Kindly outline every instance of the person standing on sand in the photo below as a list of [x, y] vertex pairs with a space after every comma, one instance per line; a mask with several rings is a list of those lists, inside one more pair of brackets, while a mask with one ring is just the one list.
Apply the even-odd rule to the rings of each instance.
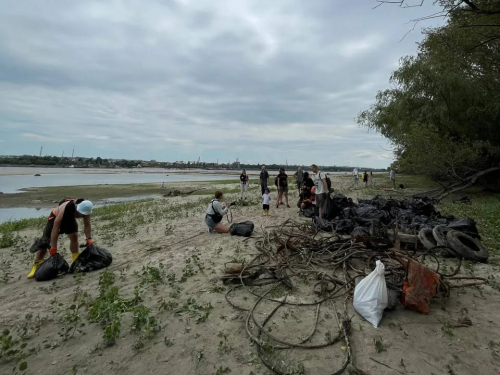
[[260, 176], [261, 194], [265, 194], [265, 190], [268, 186], [267, 187], [269, 177], [269, 173], [267, 172], [266, 167], [265, 165], [262, 165], [261, 169]]
[[299, 193], [300, 195], [301, 189], [303, 182], [304, 175], [301, 167], [299, 167], [297, 171], [294, 175], [295, 179], [296, 177], [296, 182]]
[[229, 233], [229, 229], [221, 223], [223, 217], [227, 212], [232, 203], [229, 203], [223, 208], [219, 201], [223, 199], [223, 194], [220, 190], [215, 192], [215, 198], [208, 205], [206, 212], [205, 223], [207, 224], [209, 233], [217, 232], [218, 233]]
[[83, 218], [84, 230], [87, 245], [92, 245], [90, 216], [92, 212], [92, 201], [82, 199], [65, 199], [60, 202], [58, 207], [51, 212], [44, 230], [42, 239], [35, 241], [29, 252], [36, 252], [34, 263], [30, 272], [27, 276], [28, 280], [33, 278], [38, 267], [42, 262], [48, 249], [51, 257], [58, 252], [57, 247], [58, 239], [60, 234], [67, 234], [70, 239], [70, 250], [72, 254], [72, 262], [76, 260], [79, 254], [78, 235], [78, 224], [75, 218]]
[[322, 218], [322, 211], [323, 205], [326, 200], [326, 196], [329, 191], [325, 173], [320, 171], [317, 165], [313, 164], [311, 167], [313, 174], [312, 178], [314, 182], [315, 188], [315, 198], [316, 204], [319, 210], [319, 217]]
[[368, 177], [369, 179], [368, 173], [366, 170], [363, 174], [363, 181], [365, 184], [365, 188], [369, 187], [368, 186]]
[[280, 203], [281, 205], [282, 203], [283, 196], [284, 194], [285, 198], [287, 208], [290, 208], [288, 200], [288, 183], [287, 179], [288, 177], [285, 172], [284, 168], [280, 168], [279, 174], [276, 178], [276, 184], [278, 188], [278, 194], [277, 203], [276, 207], [278, 208]]
[[358, 185], [358, 172], [357, 168], [354, 168], [353, 170], [354, 184], [357, 185]]
[[263, 195], [262, 194], [263, 204], [263, 216], [269, 216], [270, 200], [270, 192], [268, 188], [266, 188], [266, 189]]
[[373, 187], [373, 171], [370, 171], [369, 180], [370, 178], [370, 183]]
[[392, 166], [391, 165], [390, 174], [390, 178], [392, 182], [393, 188], [394, 189], [396, 189], [396, 172], [394, 167]]
[[247, 171], [243, 169], [243, 170], [240, 176], [241, 196], [242, 199], [247, 199], [248, 193], [248, 186], [249, 178], [246, 172]]

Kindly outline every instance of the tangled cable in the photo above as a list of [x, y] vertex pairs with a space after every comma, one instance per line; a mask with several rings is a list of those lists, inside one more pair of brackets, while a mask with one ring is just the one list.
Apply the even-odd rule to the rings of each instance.
[[[339, 369], [330, 374], [335, 375], [342, 374], [349, 365], [354, 374], [356, 369], [353, 363], [353, 356], [349, 340], [351, 319], [348, 315], [347, 302], [352, 296], [356, 279], [365, 276], [373, 269], [376, 260], [382, 260], [385, 265], [387, 289], [401, 292], [406, 276], [407, 262], [411, 259], [421, 263], [430, 261], [443, 280], [464, 279], [456, 276], [461, 268], [461, 258], [454, 272], [447, 274], [440, 273], [440, 260], [429, 251], [410, 253], [404, 250], [386, 249], [369, 249], [363, 242], [355, 242], [353, 238], [330, 233], [317, 232], [312, 225], [295, 223], [288, 220], [270, 232], [262, 227], [262, 236], [256, 238], [255, 244], [259, 252], [251, 261], [223, 278], [235, 285], [225, 294], [227, 302], [236, 309], [247, 312], [245, 327], [248, 336], [257, 348], [257, 353], [263, 364], [276, 374], [283, 375], [291, 372], [283, 367], [284, 361], [273, 361], [273, 354], [279, 351], [294, 349], [308, 350], [328, 347], [342, 341], [345, 346], [345, 358]], [[314, 310], [314, 322], [308, 334], [296, 342], [283, 339], [266, 328], [283, 306], [310, 308]], [[320, 310], [329, 307], [337, 321], [338, 332], [328, 337], [323, 344], [317, 342], [317, 330], [320, 319]], [[233, 295], [242, 289], [257, 298], [251, 307], [242, 306], [234, 301]], [[257, 317], [265, 302], [277, 305], [260, 322]], [[341, 301], [343, 312], [339, 314], [336, 304]], [[450, 285], [446, 283], [442, 290], [449, 291]], [[453, 287], [477, 285], [477, 283], [458, 285]], [[482, 283], [485, 279], [473, 278]]]

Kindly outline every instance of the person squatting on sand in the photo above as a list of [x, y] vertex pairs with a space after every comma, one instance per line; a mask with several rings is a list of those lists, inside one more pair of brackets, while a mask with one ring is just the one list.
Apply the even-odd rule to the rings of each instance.
[[232, 203], [227, 203], [224, 208], [219, 201], [223, 199], [223, 193], [219, 190], [215, 192], [215, 198], [208, 205], [206, 212], [205, 222], [208, 227], [208, 232], [213, 233], [213, 232], [222, 233], [229, 233], [229, 228], [221, 223], [223, 217], [227, 212]]
[[57, 246], [59, 235], [63, 234], [67, 234], [70, 240], [70, 250], [72, 254], [72, 262], [76, 260], [79, 254], [78, 235], [78, 224], [75, 218], [83, 218], [85, 236], [87, 245], [92, 245], [90, 216], [92, 212], [92, 202], [83, 198], [77, 199], [68, 198], [63, 200], [59, 203], [58, 207], [52, 210], [44, 230], [42, 239], [35, 243], [31, 251], [36, 253], [34, 263], [30, 272], [27, 276], [28, 279], [34, 278], [35, 273], [38, 267], [42, 263], [48, 248], [51, 256], [55, 255], [58, 251]]

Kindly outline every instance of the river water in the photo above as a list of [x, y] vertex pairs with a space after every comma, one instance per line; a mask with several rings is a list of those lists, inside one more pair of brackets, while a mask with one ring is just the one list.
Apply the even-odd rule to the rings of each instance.
[[[1, 167], [0, 172], [0, 191], [5, 194], [24, 193], [20, 189], [32, 187], [63, 186], [110, 184], [120, 184], [161, 183], [197, 181], [211, 181], [237, 178], [236, 173], [221, 174], [225, 171], [219, 171], [211, 173], [201, 173], [201, 171], [189, 171], [189, 173], [180, 170], [144, 169], [139, 170], [115, 169], [106, 170], [100, 169], [46, 168], [37, 168]], [[52, 207], [44, 208], [22, 207], [0, 208], [0, 223], [5, 221], [39, 217], [48, 215]], [[122, 198], [118, 197], [110, 198], [95, 203], [97, 207], [104, 205], [117, 203], [125, 201], [134, 201], [149, 198], [154, 198], [154, 195]], [[34, 174], [41, 174], [35, 177]]]
[[[128, 184], [174, 182], [200, 181], [221, 180], [233, 178], [237, 177], [236, 173], [223, 175], [217, 174], [195, 173], [197, 172], [184, 173], [177, 171], [161, 170], [157, 170], [150, 172], [146, 170], [138, 172], [129, 170], [112, 170], [108, 173], [102, 170], [81, 170], [66, 168], [13, 168], [5, 167], [0, 169], [0, 191], [6, 194], [21, 193], [20, 189], [31, 187], [64, 186], [73, 186], [107, 184]], [[25, 174], [14, 174], [18, 171]], [[3, 171], [10, 174], [2, 174]], [[40, 174], [40, 176], [35, 176], [35, 174]]]

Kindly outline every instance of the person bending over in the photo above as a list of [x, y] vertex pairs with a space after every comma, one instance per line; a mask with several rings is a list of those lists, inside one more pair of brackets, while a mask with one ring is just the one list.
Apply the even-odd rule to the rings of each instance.
[[82, 199], [66, 199], [60, 202], [58, 207], [52, 210], [45, 227], [41, 241], [32, 246], [36, 253], [34, 263], [30, 272], [27, 276], [28, 279], [33, 278], [38, 267], [42, 262], [48, 249], [51, 256], [55, 255], [58, 251], [57, 246], [59, 235], [63, 234], [67, 234], [70, 239], [70, 249], [73, 263], [79, 255], [78, 234], [78, 224], [75, 218], [83, 218], [84, 229], [87, 245], [92, 245], [90, 216], [92, 212], [92, 201]]
[[223, 193], [220, 191], [215, 191], [215, 198], [209, 203], [207, 208], [206, 213], [205, 221], [208, 227], [208, 232], [213, 233], [213, 232], [222, 233], [228, 233], [230, 229], [221, 223], [223, 217], [227, 212], [232, 203], [228, 203], [224, 208], [220, 202], [223, 198]]

